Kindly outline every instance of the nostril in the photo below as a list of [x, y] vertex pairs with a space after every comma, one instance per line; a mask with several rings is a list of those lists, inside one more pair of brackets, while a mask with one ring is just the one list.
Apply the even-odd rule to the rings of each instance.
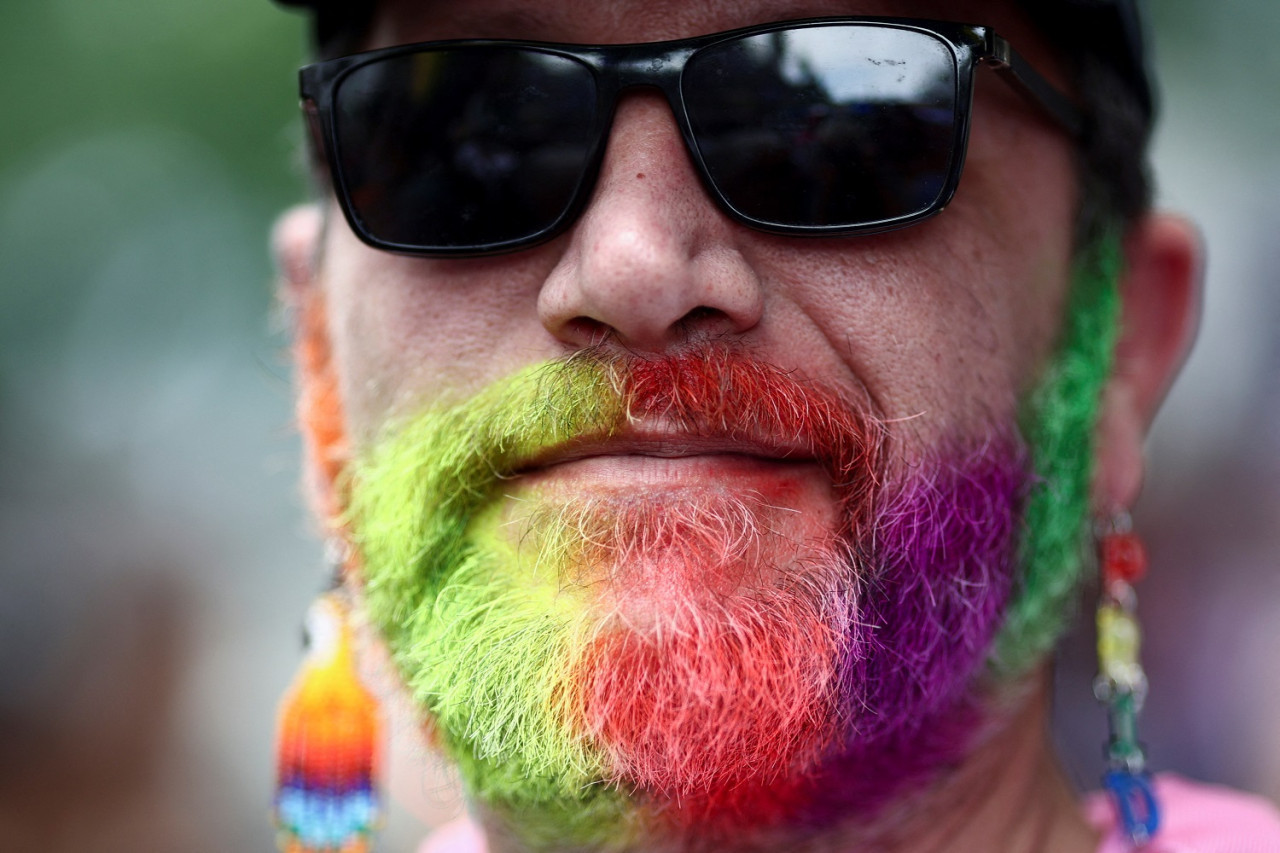
[[617, 334], [615, 330], [607, 324], [589, 317], [582, 316], [572, 318], [565, 323], [563, 331], [565, 337], [580, 346], [599, 346]]
[[678, 328], [683, 336], [687, 338], [693, 338], [727, 331], [732, 324], [731, 318], [722, 310], [706, 306], [697, 306], [685, 314], [677, 323]]
[[680, 322], [687, 325], [698, 325], [702, 320], [717, 318], [727, 318], [724, 312], [720, 310], [706, 306], [697, 306], [689, 311], [681, 320]]

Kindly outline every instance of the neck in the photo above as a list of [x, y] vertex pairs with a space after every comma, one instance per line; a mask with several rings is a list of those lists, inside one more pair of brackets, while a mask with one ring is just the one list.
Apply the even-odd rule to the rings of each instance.
[[[915, 792], [886, 808], [875, 824], [839, 824], [816, 835], [812, 830], [748, 837], [732, 847], [719, 840], [714, 848], [725, 853], [760, 853], [783, 850], [806, 853], [957, 853], [979, 850], [989, 853], [1031, 853], [1048, 850], [1063, 853], [1094, 853], [1099, 838], [1081, 817], [1074, 793], [1055, 760], [1047, 732], [1048, 700], [1047, 675], [1042, 671], [1020, 707], [957, 767], [925, 790]], [[519, 833], [492, 812], [478, 809], [491, 853], [525, 853], [531, 850], [519, 841]], [[644, 843], [624, 848], [608, 845], [609, 853], [686, 853], [706, 845], [648, 838]]]
[[944, 853], [981, 850], [993, 853], [1032, 853], [1051, 850], [1063, 853], [1094, 853], [1100, 840], [1081, 816], [1075, 793], [1062, 772], [1053, 753], [1048, 732], [1048, 676], [1043, 671], [1036, 676], [1035, 688], [1007, 724], [976, 748], [957, 769], [930, 790], [918, 795], [904, 806], [893, 828], [850, 839], [851, 843], [820, 848], [829, 851], [871, 850], [898, 853]]

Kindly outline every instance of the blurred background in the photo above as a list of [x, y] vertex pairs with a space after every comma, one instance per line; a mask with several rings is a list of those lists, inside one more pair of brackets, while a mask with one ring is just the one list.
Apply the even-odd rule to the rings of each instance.
[[[325, 582], [321, 551], [300, 496], [286, 341], [274, 303], [266, 236], [274, 213], [305, 196], [293, 72], [304, 54], [303, 20], [260, 0], [178, 3], [171, 0], [49, 0], [0, 4], [0, 104], [0, 401], [0, 849], [7, 851], [209, 851], [273, 849], [269, 820], [275, 704], [299, 660], [299, 624], [308, 602]], [[1165, 103], [1156, 156], [1161, 203], [1186, 211], [1201, 223], [1210, 245], [1208, 300], [1200, 343], [1151, 438], [1152, 472], [1136, 518], [1152, 549], [1153, 575], [1142, 591], [1152, 692], [1144, 726], [1154, 766], [1254, 790], [1280, 801], [1280, 151], [1280, 5], [1273, 0], [1157, 0], [1154, 10]], [[1084, 631], [1060, 658], [1058, 737], [1081, 786], [1095, 786], [1106, 723], [1090, 694], [1093, 662]], [[383, 850], [410, 851], [423, 826], [403, 808], [395, 810]], [[452, 801], [435, 779], [417, 783], [428, 821], [448, 813]]]

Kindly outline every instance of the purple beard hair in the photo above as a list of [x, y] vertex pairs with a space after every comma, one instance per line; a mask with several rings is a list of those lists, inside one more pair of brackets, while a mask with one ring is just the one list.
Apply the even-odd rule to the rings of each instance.
[[675, 806], [683, 825], [697, 824], [695, 848], [711, 850], [753, 828], [766, 837], [774, 830], [817, 833], [849, 820], [872, 826], [888, 804], [922, 790], [965, 759], [989, 715], [981, 685], [985, 661], [1011, 593], [1022, 501], [1029, 481], [1027, 455], [1016, 439], [993, 439], [975, 451], [944, 453], [932, 476], [908, 475], [900, 488], [880, 501], [871, 537], [854, 535], [865, 574], [858, 599], [859, 642], [841, 668], [842, 706], [846, 709], [848, 738], [802, 778], [754, 790], [739, 790], [732, 812], [693, 814], [699, 806], [690, 802]]
[[940, 470], [934, 482], [913, 478], [910, 487], [893, 498], [879, 516], [871, 565], [876, 569], [863, 592], [861, 617], [867, 627], [863, 654], [845, 664], [846, 706], [860, 710], [852, 722], [857, 740], [822, 771], [813, 813], [816, 818], [832, 807], [872, 812], [963, 758], [984, 714], [976, 684], [1010, 596], [1016, 563], [1017, 527], [1028, 477], [1026, 455], [1013, 440], [993, 441], [953, 467]]

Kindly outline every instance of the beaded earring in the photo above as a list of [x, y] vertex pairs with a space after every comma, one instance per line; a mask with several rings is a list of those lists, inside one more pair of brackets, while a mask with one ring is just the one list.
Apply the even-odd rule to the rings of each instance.
[[1115, 807], [1119, 823], [1128, 839], [1136, 846], [1146, 844], [1159, 829], [1159, 810], [1150, 775], [1146, 768], [1146, 756], [1137, 734], [1137, 719], [1147, 693], [1147, 679], [1140, 662], [1141, 631], [1136, 616], [1137, 599], [1134, 586], [1145, 574], [1148, 559], [1142, 541], [1133, 531], [1129, 514], [1121, 511], [1097, 530], [1098, 560], [1102, 584], [1097, 612], [1097, 645], [1099, 672], [1094, 684], [1095, 697], [1106, 707], [1110, 734], [1106, 748], [1107, 770], [1102, 781]]
[[278, 849], [284, 853], [369, 853], [380, 813], [377, 779], [382, 724], [377, 702], [357, 676], [347, 602], [336, 592], [329, 592], [313, 603], [306, 620], [307, 655], [281, 706], [279, 718], [277, 780], [274, 812]]

